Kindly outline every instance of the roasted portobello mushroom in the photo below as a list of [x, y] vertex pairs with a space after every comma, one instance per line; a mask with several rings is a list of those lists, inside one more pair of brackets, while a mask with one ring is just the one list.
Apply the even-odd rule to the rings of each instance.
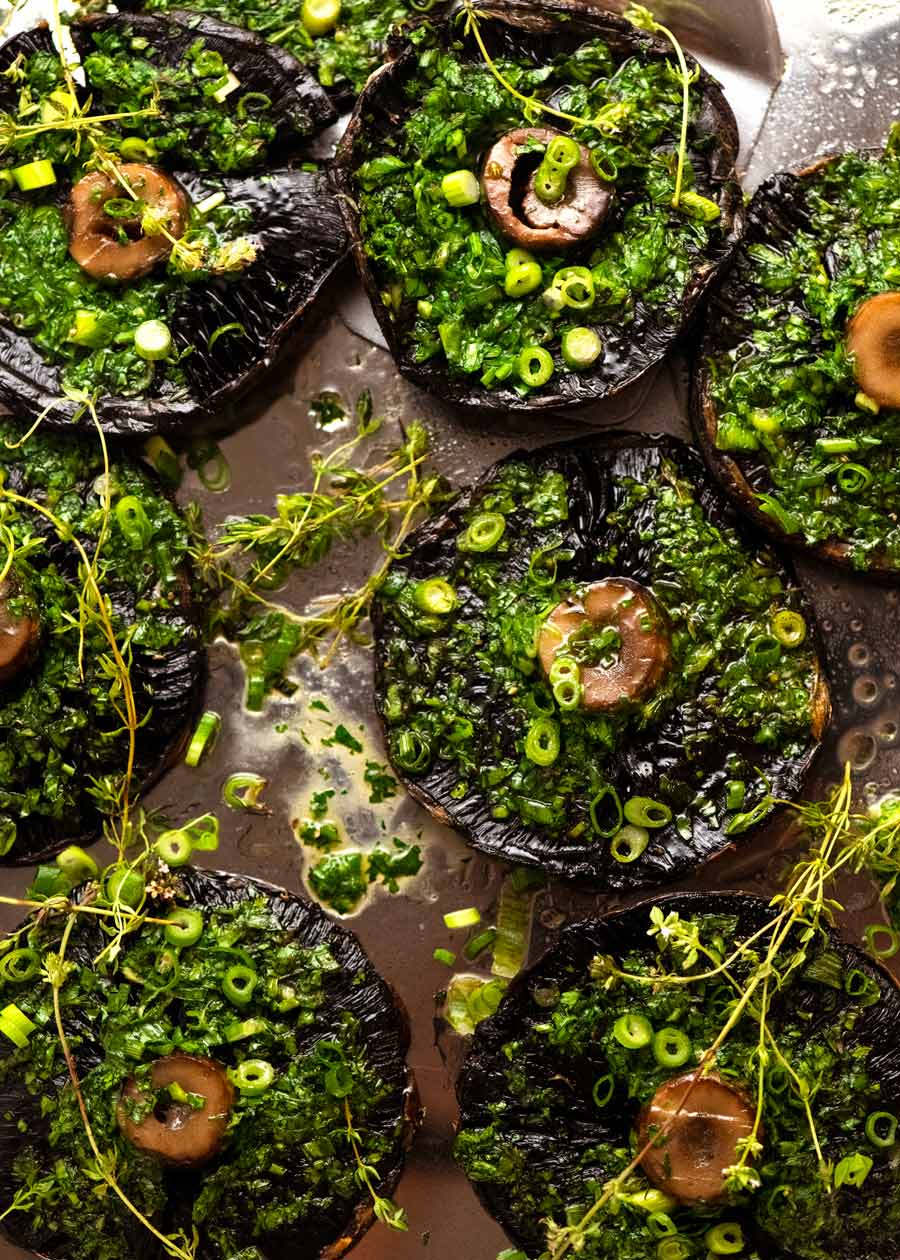
[[799, 789], [829, 717], [829, 704], [811, 611], [785, 563], [747, 532], [707, 479], [700, 460], [678, 441], [620, 434], [517, 453], [492, 467], [444, 513], [417, 530], [405, 555], [395, 560], [376, 603], [376, 700], [393, 766], [415, 798], [489, 854], [609, 888], [624, 889], [681, 878], [723, 850], [764, 816], [772, 796], [789, 799]]
[[711, 467], [742, 510], [772, 534], [811, 549], [825, 559], [860, 570], [890, 573], [900, 568], [900, 472], [898, 468], [900, 397], [900, 210], [895, 195], [900, 173], [900, 128], [883, 150], [829, 156], [798, 172], [775, 175], [762, 185], [749, 205], [747, 235], [736, 255], [733, 268], [711, 306], [695, 372], [693, 408], [697, 433]]
[[388, 36], [391, 31], [427, 13], [432, 15], [445, 6], [435, 0], [267, 0], [192, 0], [188, 3], [169, 0], [129, 0], [119, 8], [157, 13], [178, 9], [202, 13], [249, 30], [290, 53], [316, 77], [319, 83], [338, 107], [349, 106], [370, 76], [384, 61]]
[[179, 749], [195, 709], [204, 672], [204, 650], [192, 607], [186, 522], [153, 476], [143, 467], [119, 455], [112, 457], [109, 482], [111, 510], [106, 520], [104, 459], [98, 441], [38, 433], [17, 447], [25, 432], [22, 425], [4, 417], [0, 423], [0, 573], [0, 850], [2, 863], [28, 863], [59, 850], [70, 840], [95, 838], [100, 828], [105, 785], [111, 787], [126, 770], [128, 747], [116, 674], [110, 670], [110, 645], [86, 584], [85, 557], [92, 562], [96, 589], [108, 602], [114, 631], [125, 653], [140, 724], [136, 734], [135, 780], [145, 787], [162, 772]]
[[[374, 1221], [373, 1197], [391, 1194], [416, 1118], [415, 1096], [405, 1061], [407, 1034], [404, 1017], [353, 935], [331, 922], [318, 907], [284, 891], [246, 878], [184, 867], [178, 874], [175, 908], [151, 896], [147, 913], [172, 920], [168, 927], [147, 923], [125, 937], [121, 954], [96, 965], [110, 939], [88, 915], [78, 915], [65, 952], [70, 970], [60, 991], [62, 1018], [93, 1135], [121, 1189], [156, 1231], [170, 1238], [199, 1236], [198, 1260], [259, 1257], [328, 1260], [343, 1254]], [[35, 1028], [17, 1049], [3, 1037], [0, 1136], [0, 1197], [6, 1210], [2, 1229], [19, 1247], [78, 1260], [132, 1256], [160, 1260], [164, 1247], [99, 1179], [71, 1083], [62, 1063], [49, 986], [36, 979], [43, 960], [59, 948], [65, 915], [27, 924], [17, 947], [28, 955], [2, 972], [2, 998]], [[369, 1182], [356, 1173], [364, 1160]]]
[[[486, 1207], [530, 1259], [563, 1253], [559, 1231], [584, 1221], [583, 1260], [688, 1260], [693, 1257], [733, 1255], [754, 1260], [875, 1260], [900, 1250], [900, 1171], [896, 1157], [900, 1090], [900, 995], [890, 975], [825, 927], [804, 939], [805, 925], [791, 928], [765, 1000], [766, 1057], [760, 1071], [760, 1008], [749, 1002], [705, 1075], [699, 1071], [699, 1059], [715, 1041], [768, 951], [777, 912], [760, 899], [742, 894], [688, 893], [656, 902], [570, 927], [539, 963], [515, 981], [495, 1016], [478, 1028], [458, 1086], [461, 1116], [456, 1155]], [[596, 1207], [604, 1188], [640, 1155], [640, 1162], [607, 1207]], [[736, 946], [757, 935], [753, 949], [735, 959]], [[727, 980], [714, 966], [728, 958]]]
[[[338, 153], [337, 175], [359, 270], [398, 367], [411, 381], [457, 404], [506, 411], [567, 407], [596, 401], [622, 390], [665, 356], [740, 235], [743, 205], [733, 169], [738, 145], [734, 118], [717, 84], [694, 62], [684, 192], [674, 209], [683, 92], [670, 45], [613, 15], [554, 0], [546, 4], [516, 3], [473, 5], [392, 44], [392, 58], [363, 91]], [[540, 103], [526, 106], [516, 92]]]
[[325, 172], [302, 165], [313, 139], [336, 117], [334, 108], [313, 78], [288, 55], [248, 33], [194, 13], [159, 16], [117, 14], [76, 22], [69, 27], [86, 80], [81, 87], [60, 59], [46, 26], [12, 38], [0, 49], [0, 107], [8, 121], [0, 202], [0, 400], [59, 426], [92, 425], [86, 401], [91, 398], [105, 431], [132, 436], [189, 427], [221, 410], [260, 381], [347, 250], [345, 229]]

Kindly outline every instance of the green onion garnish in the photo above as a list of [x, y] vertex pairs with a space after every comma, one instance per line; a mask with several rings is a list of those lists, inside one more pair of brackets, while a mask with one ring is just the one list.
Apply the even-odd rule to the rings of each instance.
[[477, 925], [481, 920], [481, 914], [477, 908], [470, 907], [446, 913], [443, 917], [444, 925], [451, 930], [459, 930]]
[[164, 937], [169, 944], [178, 947], [189, 947], [196, 943], [201, 937], [204, 926], [204, 920], [201, 912], [187, 908], [176, 908], [167, 915]]
[[455, 965], [456, 959], [456, 954], [449, 950], [442, 948], [436, 948], [433, 953], [434, 960], [441, 963], [446, 966], [451, 968]]
[[0, 1032], [4, 1035], [19, 1048], [23, 1048], [27, 1045], [31, 1034], [35, 1031], [37, 1026], [14, 1004], [9, 1004], [0, 1013]]
[[97, 878], [99, 874], [99, 868], [94, 858], [78, 845], [70, 845], [60, 852], [55, 859], [57, 866], [71, 883], [73, 887], [85, 881]]
[[250, 1096], [258, 1096], [266, 1092], [275, 1080], [275, 1070], [271, 1064], [262, 1060], [247, 1060], [236, 1068], [230, 1075], [233, 1082], [241, 1093]]
[[221, 725], [221, 718], [215, 711], [206, 711], [202, 716], [191, 738], [185, 757], [185, 764], [191, 767], [197, 767], [204, 756], [213, 746]]
[[268, 784], [268, 780], [256, 774], [248, 772], [240, 772], [229, 776], [223, 787], [223, 802], [232, 809], [263, 813], [269, 813], [268, 808], [258, 799]]

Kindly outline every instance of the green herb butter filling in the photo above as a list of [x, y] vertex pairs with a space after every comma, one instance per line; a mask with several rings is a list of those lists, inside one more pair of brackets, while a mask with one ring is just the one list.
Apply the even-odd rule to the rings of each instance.
[[[287, 1255], [313, 1257], [363, 1231], [399, 1173], [408, 1118], [405, 1036], [390, 993], [353, 937], [328, 922], [315, 906], [251, 881], [184, 868], [179, 874], [176, 912], [161, 899], [149, 904], [150, 917], [182, 916], [180, 931], [147, 923], [125, 937], [120, 954], [95, 964], [108, 937], [80, 914], [65, 951], [67, 972], [59, 990], [63, 1025], [74, 1055], [94, 1139], [120, 1190], [158, 1231], [187, 1244], [193, 1235], [209, 1260]], [[19, 1049], [4, 1036], [0, 1062], [6, 1128], [0, 1174], [3, 1227], [17, 1244], [42, 1252], [61, 1248], [75, 1260], [103, 1260], [162, 1255], [162, 1249], [97, 1172], [76, 1099], [66, 1073], [47, 982], [18, 983], [5, 972], [0, 995], [35, 1026]], [[30, 926], [22, 940], [51, 967], [65, 919]]]
[[149, 474], [130, 460], [114, 458], [109, 477], [110, 516], [104, 510], [107, 486], [101, 449], [96, 440], [35, 434], [21, 447], [7, 447], [23, 437], [22, 427], [8, 418], [0, 422], [0, 566], [10, 566], [0, 590], [0, 622], [19, 624], [27, 617], [35, 626], [33, 642], [15, 663], [13, 673], [0, 679], [0, 851], [12, 859], [26, 860], [98, 829], [98, 813], [114, 808], [120, 778], [125, 774], [128, 748], [117, 676], [111, 668], [109, 642], [96, 613], [84, 604], [85, 569], [75, 539], [93, 563], [97, 585], [109, 603], [112, 624], [127, 661], [140, 722], [137, 734], [137, 774], [146, 781], [163, 767], [191, 717], [202, 666], [202, 650], [190, 607], [187, 526], [176, 508]]
[[579, 9], [565, 15], [550, 35], [474, 11], [444, 27], [416, 29], [399, 60], [369, 85], [357, 109], [341, 158], [348, 171], [346, 189], [356, 203], [370, 295], [404, 373], [461, 401], [518, 405], [531, 394], [580, 401], [624, 384], [661, 357], [709, 278], [728, 252], [736, 200], [731, 182], [733, 121], [717, 88], [694, 67], [689, 73], [687, 150], [680, 163], [684, 83], [671, 47], [610, 16], [592, 17]]
[[[703, 1260], [729, 1254], [747, 1260], [839, 1260], [894, 1251], [900, 1225], [896, 1124], [900, 1098], [896, 1069], [898, 997], [890, 978], [830, 931], [797, 925], [786, 938], [766, 982], [759, 971], [769, 945], [765, 927], [777, 913], [760, 900], [740, 895], [692, 895], [664, 899], [651, 913], [644, 907], [569, 929], [545, 958], [513, 987], [494, 1019], [478, 1029], [459, 1086], [461, 1125], [455, 1155], [487, 1206], [530, 1260], [579, 1256], [587, 1260]], [[627, 1173], [649, 1138], [647, 1122], [661, 1096], [684, 1096], [684, 1085], [714, 1043], [721, 1047], [681, 1114]], [[756, 994], [720, 1044], [720, 1033], [751, 984]], [[700, 1098], [711, 1089], [732, 1100], [720, 1115], [705, 1109]], [[691, 1194], [706, 1183], [707, 1198], [692, 1202]], [[732, 1111], [748, 1118], [745, 1127], [732, 1122]]]
[[829, 713], [811, 618], [796, 584], [773, 554], [742, 533], [721, 501], [706, 488], [699, 462], [676, 442], [615, 437], [611, 442], [577, 443], [512, 457], [494, 467], [444, 515], [417, 531], [408, 556], [394, 562], [377, 603], [377, 697], [393, 765], [419, 797], [490, 853], [619, 886], [670, 878], [691, 870], [765, 815], [774, 796], [791, 797], [801, 781]]
[[900, 403], [891, 298], [900, 287], [900, 209], [895, 196], [900, 172], [900, 132], [893, 132], [884, 153], [851, 153], [824, 161], [800, 175], [776, 175], [759, 190], [749, 211], [749, 230], [707, 332], [701, 369], [702, 431], [744, 504], [751, 506], [776, 531], [794, 536], [861, 570], [900, 565], [898, 442]]

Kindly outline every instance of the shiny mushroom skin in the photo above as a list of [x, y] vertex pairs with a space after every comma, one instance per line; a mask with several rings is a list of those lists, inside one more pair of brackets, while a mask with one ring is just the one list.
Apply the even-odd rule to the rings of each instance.
[[[127, 283], [145, 276], [171, 253], [172, 243], [165, 234], [145, 235], [141, 229], [141, 212], [137, 205], [135, 215], [125, 218], [114, 217], [105, 213], [106, 202], [129, 197], [125, 188], [105, 173], [97, 171], [87, 175], [72, 187], [66, 213], [70, 254], [84, 271], [95, 279]], [[123, 164], [119, 170], [127, 184], [148, 208], [159, 215], [168, 232], [177, 239], [184, 235], [188, 211], [188, 197], [174, 179], [156, 168], [141, 164]], [[126, 244], [119, 238], [122, 230], [130, 237]]]
[[599, 232], [607, 216], [612, 200], [612, 189], [597, 177], [591, 165], [589, 150], [581, 144], [581, 160], [569, 175], [565, 197], [556, 205], [545, 205], [535, 193], [535, 171], [531, 172], [523, 190], [520, 216], [513, 202], [516, 166], [529, 151], [519, 152], [520, 147], [536, 142], [544, 147], [562, 132], [548, 128], [523, 128], [511, 131], [499, 139], [487, 153], [482, 170], [482, 188], [487, 208], [497, 229], [517, 246], [535, 253], [565, 251], [586, 242]]
[[882, 292], [863, 302], [848, 325], [846, 343], [848, 351], [855, 361], [855, 375], [862, 391], [882, 408], [900, 408], [900, 292]]
[[638, 1122], [638, 1145], [642, 1151], [668, 1123], [668, 1131], [649, 1147], [641, 1157], [641, 1169], [655, 1186], [682, 1204], [693, 1206], [721, 1202], [726, 1196], [724, 1172], [738, 1161], [738, 1143], [753, 1133], [755, 1115], [753, 1104], [741, 1088], [715, 1074], [703, 1075], [698, 1071], [672, 1079], [661, 1086], [648, 1106], [641, 1112]]
[[146, 1101], [146, 1095], [133, 1077], [124, 1084], [117, 1112], [118, 1123], [122, 1132], [137, 1148], [167, 1164], [183, 1167], [199, 1167], [213, 1159], [221, 1150], [234, 1100], [234, 1090], [223, 1066], [209, 1059], [177, 1052], [156, 1061], [151, 1068], [151, 1083], [154, 1090], [163, 1090], [176, 1083], [187, 1093], [205, 1098], [203, 1109], [194, 1110], [189, 1104], [173, 1100], [165, 1105], [161, 1118], [158, 1107], [138, 1123], [129, 1116], [126, 1101], [139, 1104]]
[[607, 625], [615, 626], [621, 638], [621, 647], [611, 667], [583, 665], [581, 669], [582, 706], [590, 712], [610, 712], [640, 702], [661, 684], [671, 666], [671, 645], [664, 615], [649, 590], [628, 578], [606, 578], [587, 587], [579, 597], [562, 601], [550, 614], [541, 630], [538, 652], [545, 673], [549, 675], [556, 657], [565, 654], [570, 638], [589, 622], [599, 629]]
[[40, 627], [38, 617], [31, 612], [18, 612], [13, 610], [10, 603], [19, 593], [9, 579], [4, 579], [0, 584], [0, 684], [13, 680], [29, 666], [34, 657], [40, 635]]

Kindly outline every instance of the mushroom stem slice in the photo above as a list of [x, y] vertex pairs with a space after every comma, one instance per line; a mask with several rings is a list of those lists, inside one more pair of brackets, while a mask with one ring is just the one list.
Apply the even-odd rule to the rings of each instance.
[[18, 592], [7, 578], [0, 582], [0, 684], [5, 683], [19, 676], [33, 660], [40, 635], [40, 626], [36, 615], [30, 611], [20, 611], [12, 607]]
[[753, 1132], [755, 1116], [752, 1103], [740, 1087], [714, 1074], [704, 1075], [697, 1071], [674, 1078], [662, 1085], [640, 1116], [638, 1123], [638, 1144], [641, 1149], [652, 1143], [641, 1158], [641, 1166], [648, 1179], [658, 1188], [685, 1205], [714, 1203], [726, 1197], [725, 1171], [739, 1159], [739, 1143]]
[[[70, 254], [86, 273], [95, 279], [127, 282], [143, 277], [172, 252], [170, 237], [181, 238], [187, 225], [188, 204], [186, 195], [174, 179], [156, 168], [140, 164], [124, 164], [118, 168], [127, 188], [101, 171], [91, 172], [72, 187], [67, 210]], [[107, 203], [126, 204], [131, 200], [128, 188], [136, 195], [133, 214], [108, 213]], [[148, 232], [147, 217], [164, 227], [169, 236], [160, 231]]]
[[[549, 676], [557, 656], [572, 655], [581, 665], [582, 704], [585, 709], [601, 712], [613, 711], [640, 702], [660, 686], [671, 666], [671, 642], [664, 615], [649, 590], [628, 578], [606, 578], [587, 587], [580, 598], [563, 600], [550, 614], [542, 629], [539, 641], [539, 654], [545, 673]], [[592, 653], [592, 641], [600, 642], [596, 635], [608, 628], [616, 633], [605, 635], [611, 641], [606, 652]]]
[[[169, 1091], [172, 1086], [180, 1087], [141, 1120], [132, 1119], [134, 1106], [147, 1105], [147, 1096], [134, 1078], [129, 1078], [122, 1090], [117, 1116], [120, 1130], [139, 1149], [165, 1163], [185, 1167], [197, 1167], [209, 1162], [221, 1150], [234, 1098], [234, 1091], [223, 1066], [209, 1059], [177, 1053], [155, 1061], [151, 1070], [151, 1084], [154, 1091]], [[175, 1094], [203, 1099], [203, 1107], [195, 1107], [191, 1101], [180, 1100]]]
[[507, 238], [526, 250], [540, 253], [565, 251], [587, 241], [599, 232], [608, 214], [612, 199], [612, 189], [600, 180], [592, 168], [589, 149], [580, 145], [580, 161], [569, 174], [565, 194], [559, 202], [549, 205], [540, 200], [535, 190], [536, 167], [529, 171], [516, 169], [562, 133], [549, 128], [521, 128], [510, 132], [500, 138], [488, 152], [483, 165], [482, 186], [487, 208], [498, 230]]
[[900, 408], [900, 292], [883, 292], [863, 302], [848, 325], [846, 343], [847, 352], [855, 359], [855, 375], [862, 392], [881, 407]]

